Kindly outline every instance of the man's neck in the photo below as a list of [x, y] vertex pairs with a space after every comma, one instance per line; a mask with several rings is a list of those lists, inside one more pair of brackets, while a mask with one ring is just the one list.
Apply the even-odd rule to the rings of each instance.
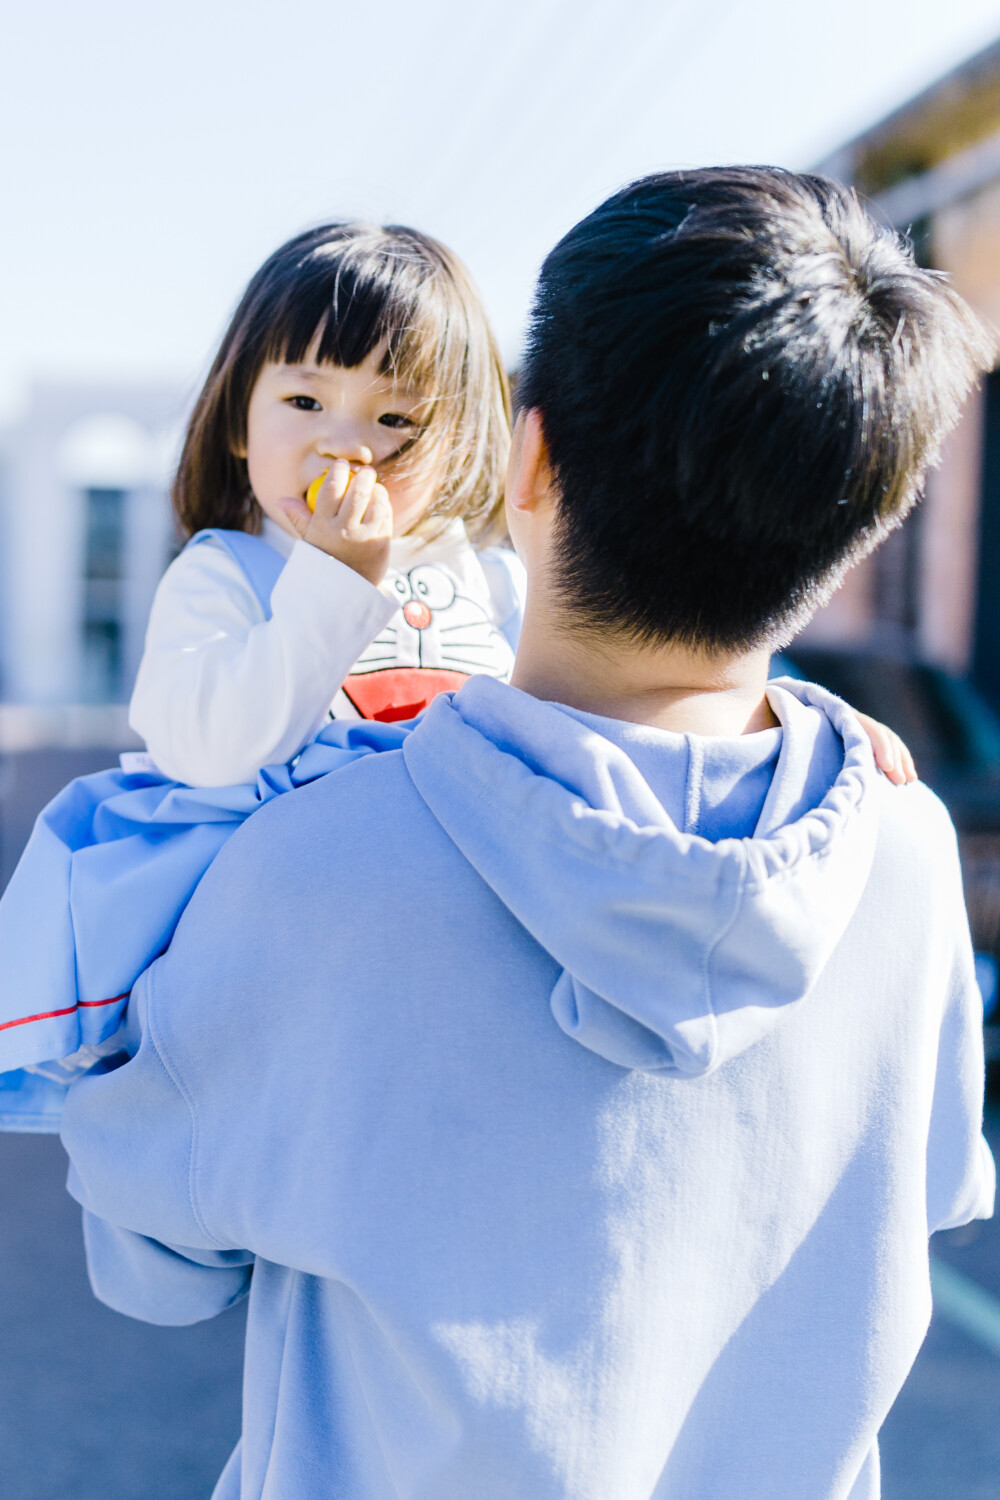
[[529, 597], [511, 685], [533, 696], [602, 716], [682, 733], [733, 737], [774, 727], [778, 723], [765, 696], [770, 653], [765, 650], [742, 655], [708, 654], [680, 646], [649, 646], [554, 613]]

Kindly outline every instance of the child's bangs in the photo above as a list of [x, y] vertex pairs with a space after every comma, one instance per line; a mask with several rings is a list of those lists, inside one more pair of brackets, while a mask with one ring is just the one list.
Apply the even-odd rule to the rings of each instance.
[[434, 398], [444, 394], [451, 365], [447, 284], [422, 249], [390, 240], [380, 231], [367, 242], [357, 239], [315, 247], [305, 258], [282, 306], [273, 310], [268, 357], [292, 364], [301, 362], [312, 349], [318, 361], [354, 369], [384, 344], [381, 372]]

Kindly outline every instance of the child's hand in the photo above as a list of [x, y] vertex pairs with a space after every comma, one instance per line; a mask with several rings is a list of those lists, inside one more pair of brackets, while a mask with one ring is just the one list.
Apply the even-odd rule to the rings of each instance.
[[393, 515], [387, 490], [379, 483], [374, 469], [365, 465], [353, 474], [346, 460], [335, 459], [316, 498], [315, 511], [311, 513], [304, 500], [285, 498], [281, 503], [283, 511], [299, 537], [350, 567], [376, 586], [380, 583], [387, 569], [393, 529]]
[[871, 742], [877, 766], [895, 785], [905, 785], [918, 779], [914, 761], [906, 745], [896, 733], [881, 723], [861, 713], [855, 714]]

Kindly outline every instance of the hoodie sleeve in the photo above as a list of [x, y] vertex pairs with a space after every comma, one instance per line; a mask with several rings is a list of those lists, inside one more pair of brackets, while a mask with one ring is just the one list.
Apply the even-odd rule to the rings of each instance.
[[975, 977], [973, 953], [963, 895], [957, 843], [949, 821], [947, 847], [941, 847], [942, 880], [947, 882], [954, 943], [940, 1025], [927, 1148], [927, 1208], [929, 1233], [963, 1225], [974, 1219], [991, 1217], [994, 1209], [995, 1169], [993, 1159], [982, 1132], [984, 1082], [983, 1015], [982, 997]]
[[63, 1140], [70, 1158], [67, 1190], [82, 1205], [88, 1274], [95, 1297], [122, 1314], [163, 1326], [187, 1325], [213, 1317], [243, 1299], [249, 1292], [254, 1255], [238, 1247], [221, 1245], [202, 1220], [192, 1173], [193, 1123], [187, 1100], [149, 1031], [144, 975], [130, 1001], [125, 1041], [133, 1056], [107, 1071], [96, 1071], [71, 1087], [62, 1118]]
[[196, 1127], [188, 1096], [159, 1047], [149, 1012], [149, 980], [157, 965], [142, 975], [130, 998], [123, 1035], [125, 1051], [103, 1069], [98, 1068], [71, 1086], [62, 1115], [61, 1135], [70, 1160], [67, 1189], [83, 1208], [88, 1270], [95, 1295], [117, 1312], [165, 1325], [193, 1323], [214, 1315], [239, 1300], [248, 1291], [252, 1256], [237, 1246], [223, 1245], [204, 1223], [192, 1168]]
[[[206, 872], [164, 955], [142, 974], [130, 996], [119, 1056], [69, 1087], [60, 1130], [71, 1165], [68, 1189], [87, 1213], [89, 1269], [97, 1296], [118, 1310], [159, 1323], [194, 1321], [222, 1310], [246, 1291], [251, 1255], [269, 1252], [260, 1235], [260, 1220], [301, 1136], [297, 1086], [298, 1052], [278, 1080], [266, 1030], [281, 1017], [274, 1004], [287, 982], [288, 953], [274, 941], [275, 931], [293, 934], [301, 907], [299, 846], [277, 849], [268, 832], [290, 798], [282, 797], [260, 809], [245, 827], [251, 837], [229, 841]], [[308, 816], [311, 789], [300, 792]]]
[[89, 1278], [95, 1296], [112, 1309], [127, 1316], [163, 1326], [189, 1325], [212, 1317], [243, 1300], [250, 1290], [253, 1258], [248, 1252], [199, 1250], [167, 1245], [111, 1223], [84, 1209], [84, 1237]]

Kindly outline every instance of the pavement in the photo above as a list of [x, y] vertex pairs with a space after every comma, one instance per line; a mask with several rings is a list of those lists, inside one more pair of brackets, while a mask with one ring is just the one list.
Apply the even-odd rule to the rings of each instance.
[[94, 1300], [87, 1283], [79, 1210], [63, 1189], [67, 1160], [56, 1137], [0, 1134], [0, 1453], [0, 1494], [4, 1500], [207, 1500], [239, 1433], [244, 1314], [236, 1308], [209, 1322], [185, 1328], [157, 1328], [116, 1314]]

